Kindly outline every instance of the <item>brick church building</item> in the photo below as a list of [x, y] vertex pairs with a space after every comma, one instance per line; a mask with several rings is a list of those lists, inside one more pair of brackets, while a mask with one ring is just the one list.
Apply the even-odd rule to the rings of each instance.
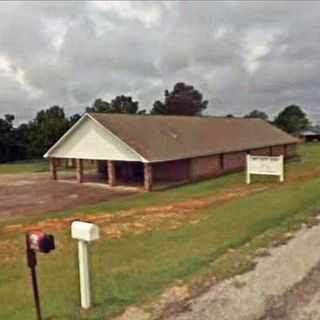
[[244, 170], [246, 165], [246, 154], [261, 155], [283, 155], [287, 159], [295, 156], [298, 140], [266, 122], [258, 119], [235, 118], [145, 115], [114, 114], [102, 113], [86, 113], [81, 118], [43, 157], [50, 159], [51, 172], [54, 179], [58, 179], [58, 169], [63, 161], [70, 161], [75, 164], [76, 179], [81, 183], [85, 181], [84, 163], [89, 161], [96, 164], [96, 174], [100, 182], [108, 184], [112, 187], [116, 185], [133, 185], [149, 191], [172, 185], [190, 182], [238, 171]]

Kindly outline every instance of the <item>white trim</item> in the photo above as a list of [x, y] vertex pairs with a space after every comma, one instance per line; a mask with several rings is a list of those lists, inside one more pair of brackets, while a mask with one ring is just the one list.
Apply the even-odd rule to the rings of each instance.
[[[87, 118], [91, 120], [109, 134], [116, 139], [119, 143], [123, 145], [130, 151], [134, 153], [137, 157], [141, 159], [141, 162], [147, 163], [150, 162], [146, 159], [126, 143], [112, 132], [109, 130], [104, 126], [97, 120], [89, 114], [85, 113], [61, 138], [47, 151], [43, 157], [46, 158], [50, 157], [50, 154], [68, 137], [74, 130], [80, 126], [83, 121]], [[87, 159], [94, 159], [96, 158], [91, 158], [89, 154], [86, 158]]]
[[85, 113], [63, 136], [43, 155], [44, 158], [48, 158], [49, 157], [51, 152], [72, 132], [80, 125], [87, 115], [86, 113]]
[[139, 157], [141, 158], [142, 162], [148, 163], [151, 162], [144, 158], [144, 157], [131, 147], [125, 142], [116, 135], [111, 131], [108, 129], [97, 120], [89, 114], [87, 114], [90, 119], [91, 119], [103, 129], [109, 134], [111, 135], [121, 143], [125, 145], [128, 149], [134, 153]]

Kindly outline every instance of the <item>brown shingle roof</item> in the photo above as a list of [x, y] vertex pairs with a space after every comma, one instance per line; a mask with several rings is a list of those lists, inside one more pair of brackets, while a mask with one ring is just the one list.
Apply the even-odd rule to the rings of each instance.
[[114, 134], [150, 162], [171, 160], [187, 158], [252, 149], [256, 148], [286, 144], [297, 143], [298, 140], [277, 128], [262, 120], [256, 119], [233, 118], [211, 117], [165, 116], [138, 115], [95, 113], [89, 113], [93, 118]]

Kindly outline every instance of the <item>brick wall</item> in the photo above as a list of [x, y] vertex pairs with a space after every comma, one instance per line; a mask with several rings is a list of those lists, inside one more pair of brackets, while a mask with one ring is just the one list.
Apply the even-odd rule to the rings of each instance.
[[291, 145], [286, 145], [285, 148], [286, 154], [285, 152], [285, 157], [287, 158], [291, 158], [296, 156], [297, 154], [297, 144], [289, 144]]
[[285, 148], [282, 144], [281, 146], [273, 146], [272, 149], [272, 156], [277, 156], [284, 155], [285, 153]]
[[191, 160], [189, 159], [183, 159], [185, 160], [167, 161], [169, 162], [154, 163], [153, 166], [153, 177], [155, 181], [168, 180], [166, 181], [183, 180], [188, 180], [190, 179], [191, 167]]
[[213, 176], [222, 173], [221, 162], [220, 155], [215, 155], [211, 156], [194, 158], [191, 161], [192, 168], [191, 171], [191, 175], [192, 179], [196, 179], [201, 178]]
[[246, 163], [246, 152], [234, 152], [236, 153], [231, 153], [220, 155], [216, 155], [196, 158], [192, 159], [192, 173], [191, 175], [192, 179], [198, 179], [207, 177], [211, 177], [221, 175], [225, 173], [237, 171], [245, 169]]
[[225, 172], [230, 172], [240, 170], [245, 168], [246, 164], [246, 152], [237, 152], [233, 153], [225, 154], [223, 156], [223, 168]]
[[260, 148], [251, 150], [248, 152], [252, 155], [266, 156], [270, 156], [271, 155], [271, 151], [270, 147], [265, 147], [267, 148]]
[[[246, 158], [247, 152], [243, 151], [244, 152], [237, 152], [220, 155], [215, 155], [190, 159], [156, 163], [153, 164], [153, 176], [155, 182], [163, 180], [171, 181], [188, 180], [194, 180], [212, 177], [233, 172], [244, 170], [246, 166]], [[286, 153], [288, 159], [296, 155], [296, 145], [292, 145], [270, 147], [251, 150], [248, 152], [253, 155], [262, 155], [271, 156], [271, 150], [273, 155], [280, 155]]]

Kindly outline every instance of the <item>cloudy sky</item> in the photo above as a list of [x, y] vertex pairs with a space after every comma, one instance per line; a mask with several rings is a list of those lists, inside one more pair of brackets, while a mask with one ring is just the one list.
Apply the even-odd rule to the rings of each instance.
[[320, 119], [320, 2], [236, 2], [165, 1], [153, 2], [26, 2], [0, 2], [0, 114], [15, 113], [19, 122], [31, 119], [39, 109], [56, 104], [64, 107], [68, 114], [82, 111], [97, 97], [108, 99], [120, 94], [128, 94], [140, 101], [141, 107], [149, 109], [154, 101], [163, 97], [163, 89], [169, 89], [178, 81], [185, 81], [200, 89], [209, 101], [208, 114], [224, 115], [230, 113], [241, 115], [253, 109], [259, 109], [273, 115], [287, 105], [293, 103], [302, 105], [312, 119]]

